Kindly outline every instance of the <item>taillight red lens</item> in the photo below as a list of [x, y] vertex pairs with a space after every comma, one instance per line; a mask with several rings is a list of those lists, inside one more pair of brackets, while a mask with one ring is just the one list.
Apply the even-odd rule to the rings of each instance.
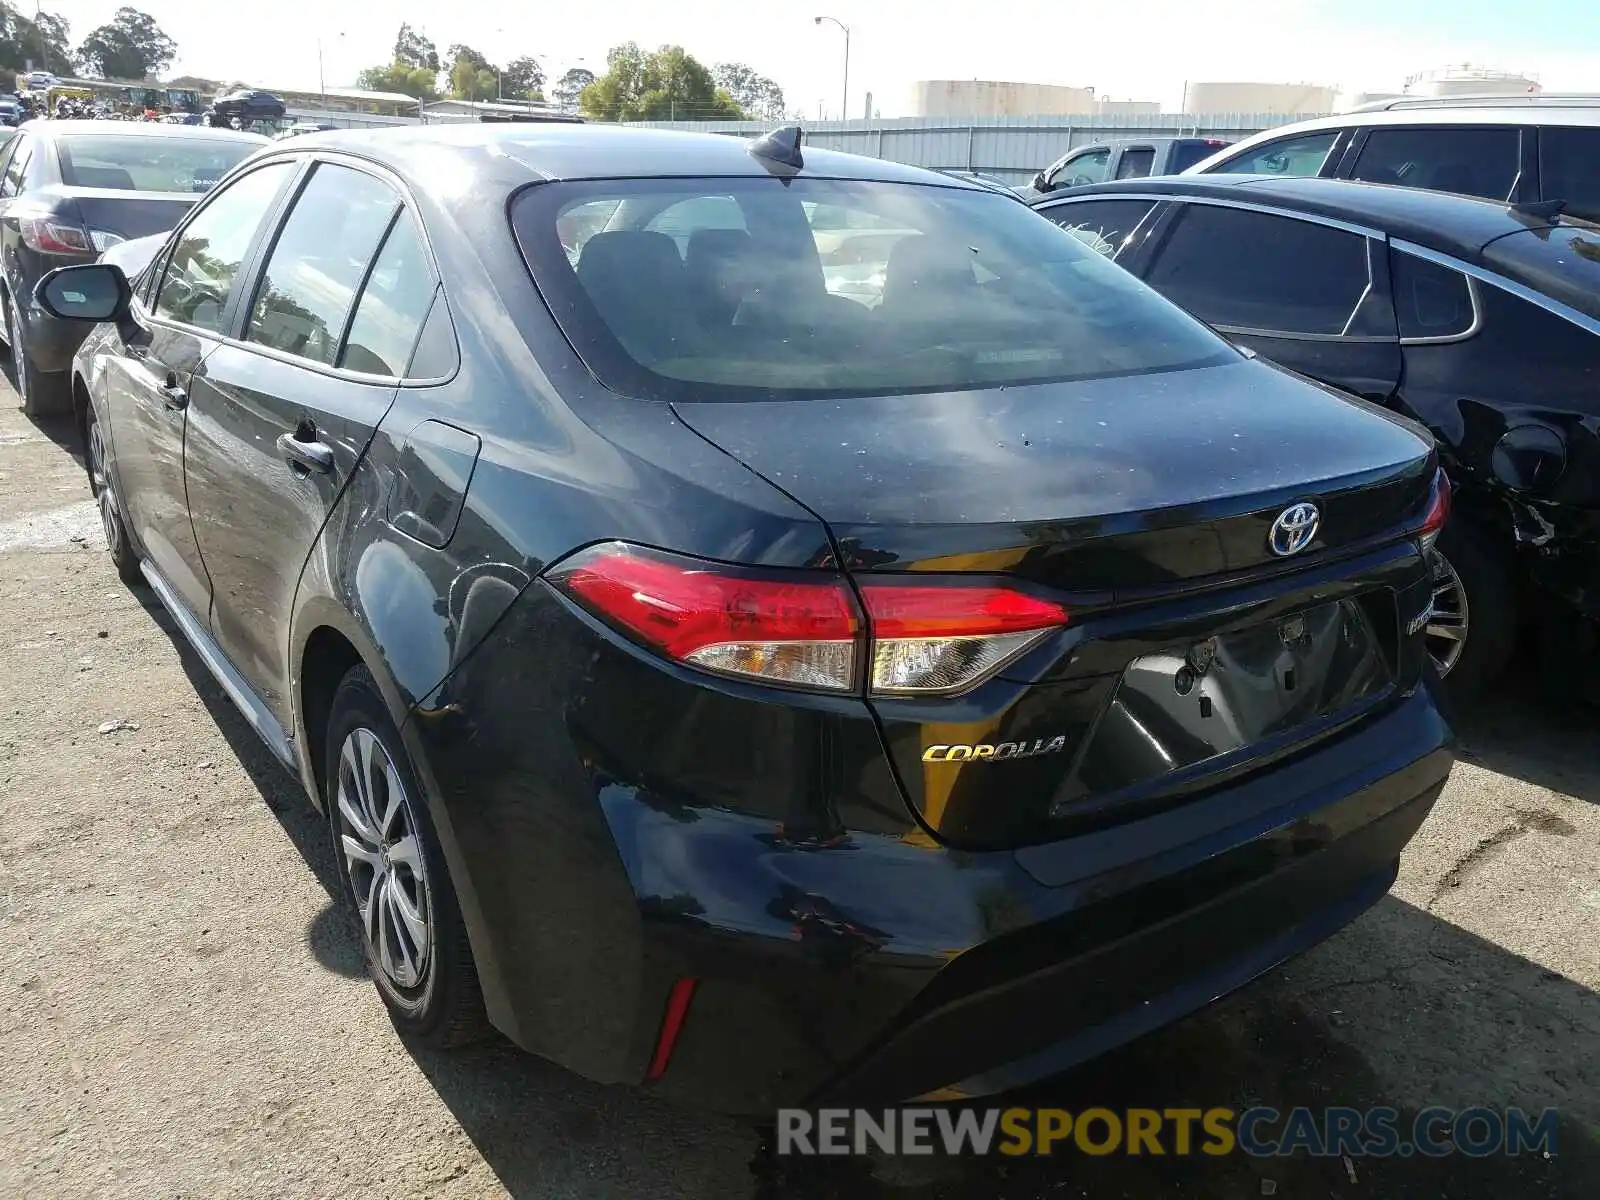
[[46, 217], [20, 216], [19, 220], [19, 230], [26, 245], [37, 252], [59, 254], [79, 254], [94, 253], [95, 249], [88, 231], [78, 226]]
[[866, 579], [859, 585], [868, 618], [863, 622], [848, 584], [841, 576], [819, 571], [772, 572], [726, 566], [620, 543], [609, 543], [585, 549], [553, 570], [547, 579], [580, 605], [638, 641], [679, 662], [719, 674], [827, 691], [846, 691], [858, 688], [858, 663], [864, 655], [869, 663], [868, 690], [881, 695], [947, 695], [971, 688], [1069, 620], [1063, 606], [1000, 586]]
[[946, 694], [971, 687], [1069, 621], [1063, 606], [1000, 586], [959, 584], [944, 586], [866, 580], [860, 587], [873, 637], [869, 686], [872, 692], [887, 695]]
[[673, 659], [719, 673], [830, 690], [847, 690], [854, 687], [857, 641], [861, 626], [851, 594], [842, 577], [820, 575], [815, 581], [741, 570], [612, 542], [582, 552], [552, 572], [550, 579], [585, 607]]
[[1436, 473], [1426, 513], [1417, 533], [1425, 547], [1431, 548], [1446, 524], [1451, 510], [1452, 494], [1451, 485], [1445, 473], [1441, 470]]

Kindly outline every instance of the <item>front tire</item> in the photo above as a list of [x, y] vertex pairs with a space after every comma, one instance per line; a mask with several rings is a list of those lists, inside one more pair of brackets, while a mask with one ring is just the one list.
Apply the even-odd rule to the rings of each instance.
[[109, 554], [121, 580], [130, 587], [142, 586], [144, 580], [140, 565], [140, 556], [134, 547], [123, 520], [120, 506], [109, 468], [109, 457], [103, 431], [91, 403], [86, 410], [84, 431], [85, 441], [85, 462], [92, 494], [97, 501]]
[[370, 671], [360, 665], [348, 672], [335, 693], [328, 729], [324, 789], [334, 852], [345, 894], [357, 916], [368, 971], [399, 1032], [412, 1042], [437, 1050], [475, 1042], [489, 1031], [481, 991], [455, 893], [420, 790], [396, 729]]

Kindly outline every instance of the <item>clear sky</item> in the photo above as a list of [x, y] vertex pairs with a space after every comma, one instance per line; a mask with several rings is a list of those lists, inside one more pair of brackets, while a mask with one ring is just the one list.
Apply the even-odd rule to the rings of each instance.
[[[792, 109], [838, 116], [844, 36], [833, 25], [815, 26], [811, 17], [823, 11], [851, 26], [850, 109], [858, 117], [868, 89], [885, 116], [905, 115], [911, 82], [926, 78], [985, 78], [1086, 86], [1119, 99], [1155, 99], [1176, 110], [1187, 80], [1317, 83], [1354, 91], [1397, 91], [1411, 72], [1463, 62], [1538, 75], [1547, 89], [1600, 91], [1600, 0], [1550, 0], [1530, 6], [1487, 0], [1141, 0], [1124, 6], [1039, 0], [805, 0], [805, 4], [716, 0], [563, 0], [553, 4], [508, 5], [504, 0], [402, 0], [386, 5], [349, 0], [273, 0], [264, 7], [195, 0], [133, 0], [176, 40], [181, 51], [172, 73], [244, 81], [264, 87], [316, 88], [320, 36], [328, 86], [349, 85], [362, 67], [386, 61], [402, 19], [418, 27], [440, 47], [463, 41], [500, 63], [525, 53], [546, 56], [556, 75], [572, 64], [603, 72], [606, 49], [621, 41], [680, 44], [706, 64], [745, 61], [783, 86]], [[74, 41], [115, 12], [116, 0], [45, 2], [71, 22]]]

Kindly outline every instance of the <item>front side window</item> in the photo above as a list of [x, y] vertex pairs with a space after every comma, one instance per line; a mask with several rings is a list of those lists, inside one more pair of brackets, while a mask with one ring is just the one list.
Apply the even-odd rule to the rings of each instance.
[[278, 193], [295, 168], [292, 163], [271, 163], [241, 177], [220, 192], [183, 228], [170, 254], [155, 296], [154, 309], [156, 315], [213, 333], [221, 333], [223, 316], [240, 270], [261, 225], [277, 199]]
[[1096, 199], [1061, 204], [1040, 210], [1042, 214], [1108, 258], [1116, 255], [1128, 237], [1153, 207], [1153, 201], [1132, 199]]
[[1375, 128], [1369, 134], [1350, 175], [1357, 180], [1497, 199], [1508, 198], [1520, 172], [1520, 132], [1516, 127], [1467, 128], [1441, 127]]
[[1111, 151], [1107, 148], [1087, 152], [1069, 158], [1053, 176], [1051, 181], [1054, 188], [1067, 188], [1085, 186], [1105, 181], [1108, 177]]
[[1329, 130], [1320, 132], [1275, 140], [1246, 151], [1213, 168], [1211, 173], [1263, 174], [1296, 177], [1312, 177], [1319, 174], [1329, 153], [1337, 139], [1339, 130]]
[[357, 292], [401, 202], [395, 190], [370, 174], [334, 164], [320, 163], [296, 200], [271, 251], [251, 312], [245, 339], [321, 364], [333, 365]]
[[[574, 347], [604, 384], [625, 395], [679, 399], [798, 398], [977, 388], [1175, 369], [1227, 360], [1226, 345], [1076, 239], [1004, 196], [965, 188], [811, 179], [752, 178], [733, 180], [654, 180], [551, 184], [523, 191], [512, 208], [513, 228], [538, 285]], [[617, 201], [604, 229], [589, 234], [574, 260], [569, 254], [572, 212], [591, 212], [599, 200]], [[678, 216], [670, 236], [656, 219], [669, 212]], [[724, 197], [737, 208], [742, 224], [734, 227]], [[691, 212], [704, 216], [704, 226], [680, 219]]]
[[225, 174], [260, 146], [245, 140], [102, 135], [70, 135], [56, 139], [63, 182], [66, 186], [191, 194], [209, 192]]
[[1237, 330], [1336, 336], [1344, 332], [1367, 289], [1369, 277], [1365, 237], [1303, 220], [1234, 208], [1196, 203], [1188, 205], [1162, 247], [1145, 280], [1163, 294], [1210, 324]]

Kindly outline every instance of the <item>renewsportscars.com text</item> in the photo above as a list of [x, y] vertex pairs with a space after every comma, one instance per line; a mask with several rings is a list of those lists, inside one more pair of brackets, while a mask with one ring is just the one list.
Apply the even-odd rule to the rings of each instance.
[[951, 1156], [1000, 1154], [1014, 1156], [1062, 1154], [1154, 1156], [1222, 1155], [1349, 1157], [1556, 1154], [1557, 1109], [1545, 1109], [1533, 1115], [1519, 1108], [1427, 1108], [1407, 1118], [1396, 1108], [1234, 1108], [1088, 1108], [1078, 1111], [1056, 1108], [943, 1108], [778, 1110], [777, 1151], [780, 1155], [946, 1154]]

